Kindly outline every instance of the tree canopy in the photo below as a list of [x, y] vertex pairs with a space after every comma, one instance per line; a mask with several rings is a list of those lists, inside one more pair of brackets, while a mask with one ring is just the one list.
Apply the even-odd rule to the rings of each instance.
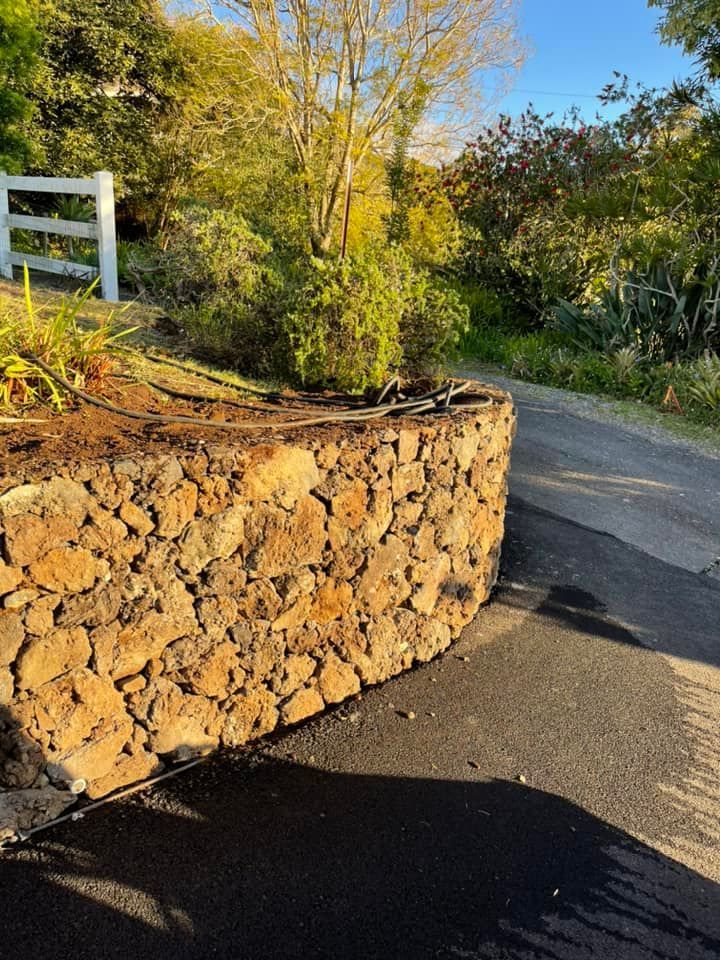
[[658, 8], [664, 12], [658, 28], [661, 38], [667, 43], [681, 45], [686, 53], [696, 57], [709, 77], [714, 80], [720, 77], [720, 0], [648, 0], [649, 6]]
[[311, 244], [316, 253], [326, 253], [331, 243], [333, 226], [350, 163], [359, 164], [391, 136], [399, 104], [410, 102], [422, 85], [427, 124], [448, 126], [459, 114], [466, 118], [480, 98], [483, 80], [489, 70], [507, 70], [522, 59], [513, 17], [513, 0], [409, 0], [401, 5], [391, 0], [208, 0], [207, 6], [219, 24], [240, 24], [252, 40], [237, 49], [250, 70], [272, 88], [302, 174], [310, 218]]
[[32, 90], [37, 113], [33, 135], [45, 158], [38, 172], [56, 175], [81, 175], [108, 168], [132, 187], [144, 178], [148, 161], [152, 161], [151, 138], [182, 76], [182, 68], [162, 6], [154, 0], [39, 0], [43, 31], [40, 66]]
[[26, 0], [0, 0], [0, 168], [10, 172], [19, 171], [27, 162], [31, 154], [31, 145], [23, 129], [31, 109], [27, 94], [36, 62], [35, 54], [39, 38], [36, 28], [35, 11]]

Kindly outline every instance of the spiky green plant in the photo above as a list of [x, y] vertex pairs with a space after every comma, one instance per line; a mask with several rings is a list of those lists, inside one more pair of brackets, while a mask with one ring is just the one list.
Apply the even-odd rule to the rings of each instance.
[[84, 329], [79, 322], [80, 312], [96, 286], [97, 280], [83, 292], [63, 299], [48, 316], [42, 315], [33, 304], [27, 267], [24, 267], [25, 311], [21, 316], [9, 314], [0, 323], [0, 407], [9, 408], [47, 401], [60, 413], [64, 410], [67, 398], [66, 391], [33, 360], [32, 356], [38, 357], [75, 385], [89, 391], [97, 390], [112, 368], [118, 340], [134, 330], [119, 327], [113, 315], [93, 329]]
[[692, 376], [692, 382], [688, 388], [689, 394], [702, 405], [714, 411], [720, 410], [720, 356], [708, 352], [693, 365]]

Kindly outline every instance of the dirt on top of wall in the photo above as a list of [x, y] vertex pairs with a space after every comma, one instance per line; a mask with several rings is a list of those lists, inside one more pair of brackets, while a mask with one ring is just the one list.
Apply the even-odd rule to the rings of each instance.
[[[262, 427], [248, 430], [230, 430], [190, 424], [144, 422], [79, 401], [71, 404], [60, 416], [47, 407], [36, 407], [19, 415], [20, 422], [4, 422], [0, 416], [0, 476], [40, 474], [48, 467], [73, 461], [105, 460], [139, 453], [191, 452], [208, 443], [249, 446], [270, 441], [291, 441], [303, 444], [320, 441], [329, 443], [349, 433], [393, 429], [412, 423], [430, 425], [441, 416], [463, 416], [459, 411], [420, 417], [396, 416], [377, 418], [361, 424], [344, 422], [298, 427], [273, 428], [273, 422], [322, 415], [325, 411], [344, 409], [346, 398], [325, 394], [323, 406], [304, 401], [303, 395], [286, 391], [280, 399], [270, 403], [250, 397], [240, 397], [242, 407], [219, 399], [201, 401], [172, 398], [145, 385], [114, 377], [105, 383], [102, 398], [124, 408], [168, 416], [180, 415], [211, 420], [260, 423]], [[490, 397], [494, 406], [509, 402], [509, 396], [496, 388], [473, 384], [473, 393]]]

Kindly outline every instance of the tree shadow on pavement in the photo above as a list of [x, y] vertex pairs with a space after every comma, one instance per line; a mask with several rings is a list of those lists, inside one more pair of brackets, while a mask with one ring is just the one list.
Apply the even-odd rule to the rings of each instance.
[[516, 497], [510, 497], [503, 551], [502, 570], [506, 581], [520, 581], [526, 590], [536, 589], [542, 595], [553, 587], [560, 591], [550, 598], [554, 615], [575, 609], [582, 619], [570, 624], [597, 633], [602, 623], [611, 617], [627, 626], [627, 630], [605, 637], [622, 642], [640, 643], [648, 649], [720, 669], [720, 645], [718, 641], [718, 611], [720, 607], [720, 581], [659, 560], [612, 536], [529, 504]]
[[245, 960], [296, 958], [482, 958], [550, 958], [554, 960], [674, 958], [706, 960], [720, 956], [720, 887], [559, 797], [508, 781], [467, 782], [340, 774], [265, 758], [227, 755], [216, 759], [144, 797], [119, 803], [42, 835], [43, 839], [6, 852], [0, 867], [3, 956], [53, 957], [234, 958]]

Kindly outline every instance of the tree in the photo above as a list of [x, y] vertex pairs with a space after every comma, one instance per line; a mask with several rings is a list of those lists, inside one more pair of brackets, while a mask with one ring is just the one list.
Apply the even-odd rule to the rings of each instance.
[[349, 164], [361, 165], [371, 151], [382, 149], [392, 132], [399, 105], [410, 101], [421, 83], [427, 91], [424, 113], [426, 124], [449, 126], [458, 115], [466, 116], [478, 102], [487, 71], [504, 71], [519, 64], [522, 52], [514, 34], [513, 0], [406, 0], [401, 5], [393, 0], [204, 0], [208, 9], [220, 25], [241, 24], [252, 40], [237, 49], [250, 71], [266, 82], [273, 91], [301, 173], [309, 217], [309, 238], [313, 251], [320, 256], [329, 251]]
[[26, 0], [0, 0], [0, 168], [10, 172], [18, 172], [28, 162], [31, 152], [31, 144], [22, 129], [30, 114], [31, 109], [27, 94], [36, 62], [35, 53], [38, 42], [34, 11]]
[[413, 91], [410, 99], [399, 101], [393, 126], [392, 146], [385, 164], [387, 184], [390, 196], [390, 212], [387, 217], [386, 225], [388, 242], [393, 243], [404, 242], [409, 238], [410, 232], [409, 214], [414, 198], [414, 183], [417, 172], [417, 162], [410, 154], [412, 138], [423, 111], [425, 94], [424, 87], [420, 86], [417, 90]]
[[[501, 115], [497, 126], [484, 128], [453, 163], [443, 171], [441, 186], [458, 217], [462, 238], [459, 266], [468, 279], [501, 293], [507, 315], [539, 322], [548, 306], [559, 296], [569, 300], [580, 295], [597, 267], [597, 261], [607, 262], [613, 239], [606, 227], [615, 220], [622, 222], [632, 201], [632, 185], [624, 175], [632, 169], [636, 150], [618, 137], [615, 127], [608, 123], [584, 124], [574, 111], [557, 122], [552, 114], [540, 115], [531, 106], [516, 118]], [[611, 183], [615, 208], [600, 213], [597, 193]]]
[[126, 195], [141, 193], [153, 158], [151, 146], [153, 134], [172, 101], [183, 73], [170, 25], [158, 0], [39, 0], [43, 35], [40, 52], [41, 64], [32, 92], [37, 112], [32, 134], [46, 156], [37, 172], [55, 175], [83, 175], [106, 168], [118, 175], [122, 192]]
[[720, 0], [648, 0], [648, 6], [660, 8], [663, 12], [658, 31], [664, 43], [681, 45], [687, 54], [697, 57], [709, 78], [713, 80], [720, 78]]
[[298, 231], [290, 221], [297, 216], [299, 185], [293, 181], [294, 158], [275, 106], [273, 91], [247, 70], [243, 60], [237, 56], [237, 47], [249, 42], [246, 32], [222, 29], [196, 18], [181, 17], [172, 21], [173, 38], [184, 73], [152, 137], [152, 171], [144, 204], [156, 232], [164, 234], [172, 213], [183, 199], [239, 207], [252, 226], [279, 241], [284, 248], [292, 246]]

